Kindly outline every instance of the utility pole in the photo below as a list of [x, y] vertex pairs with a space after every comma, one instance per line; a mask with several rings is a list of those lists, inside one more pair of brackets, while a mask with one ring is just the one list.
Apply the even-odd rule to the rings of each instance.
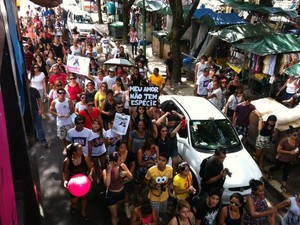
[[146, 5], [145, 1], [147, 0], [143, 0], [143, 50], [145, 57], [146, 55], [146, 10], [145, 3]]

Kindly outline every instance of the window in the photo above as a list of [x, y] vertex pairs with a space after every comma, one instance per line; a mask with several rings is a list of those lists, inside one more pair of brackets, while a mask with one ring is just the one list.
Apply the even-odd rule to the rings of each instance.
[[241, 149], [241, 145], [240, 141], [233, 128], [231, 124], [228, 120], [224, 119], [225, 120], [200, 120], [190, 121], [190, 129], [192, 141], [191, 141], [194, 148], [197, 149], [213, 150], [219, 147], [224, 147], [228, 152], [232, 151], [236, 151], [237, 149]]

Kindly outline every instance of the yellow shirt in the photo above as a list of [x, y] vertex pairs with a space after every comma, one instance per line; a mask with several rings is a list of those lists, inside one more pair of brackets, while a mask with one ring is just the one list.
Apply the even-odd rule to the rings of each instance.
[[[192, 174], [190, 171], [189, 174], [187, 178], [183, 178], [178, 174], [174, 177], [173, 182], [173, 186], [179, 187], [179, 190], [187, 190], [191, 185], [192, 187]], [[176, 197], [178, 199], [185, 200], [188, 196], [189, 198], [190, 193], [188, 192], [181, 194], [176, 195], [174, 191], [175, 198]]]
[[173, 174], [173, 169], [171, 166], [167, 165], [166, 164], [166, 168], [164, 171], [160, 171], [157, 166], [158, 165], [156, 165], [149, 168], [145, 177], [146, 180], [150, 180], [151, 186], [154, 186], [159, 183], [159, 184], [163, 183], [165, 185], [166, 189], [167, 190], [162, 192], [155, 189], [150, 188], [149, 191], [148, 197], [150, 200], [151, 201], [158, 202], [162, 202], [168, 199], [169, 195], [168, 190], [168, 185], [167, 185], [169, 180], [172, 180]]
[[164, 83], [165, 85], [165, 80], [162, 75], [155, 76], [154, 74], [151, 74], [149, 78], [150, 83], [159, 87], [163, 85]]
[[106, 96], [104, 96], [98, 91], [95, 95], [94, 99], [98, 102], [98, 107], [100, 110], [104, 110], [102, 108], [102, 104], [103, 102], [106, 98]]

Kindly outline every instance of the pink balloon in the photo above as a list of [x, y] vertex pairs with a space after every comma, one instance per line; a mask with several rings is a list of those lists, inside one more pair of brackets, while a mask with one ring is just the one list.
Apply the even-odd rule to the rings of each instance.
[[91, 186], [91, 181], [86, 175], [82, 174], [77, 174], [73, 176], [72, 177], [68, 183], [68, 189], [71, 194], [78, 197], [85, 196], [83, 195], [87, 194]]

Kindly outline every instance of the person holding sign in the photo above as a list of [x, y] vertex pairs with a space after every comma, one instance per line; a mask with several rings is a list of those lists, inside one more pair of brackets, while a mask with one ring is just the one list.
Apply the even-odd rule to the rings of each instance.
[[165, 85], [165, 80], [162, 75], [159, 74], [159, 70], [158, 68], [154, 68], [153, 74], [150, 75], [149, 80], [150, 84], [155, 86], [159, 87], [159, 88], [160, 93], [163, 89]]

